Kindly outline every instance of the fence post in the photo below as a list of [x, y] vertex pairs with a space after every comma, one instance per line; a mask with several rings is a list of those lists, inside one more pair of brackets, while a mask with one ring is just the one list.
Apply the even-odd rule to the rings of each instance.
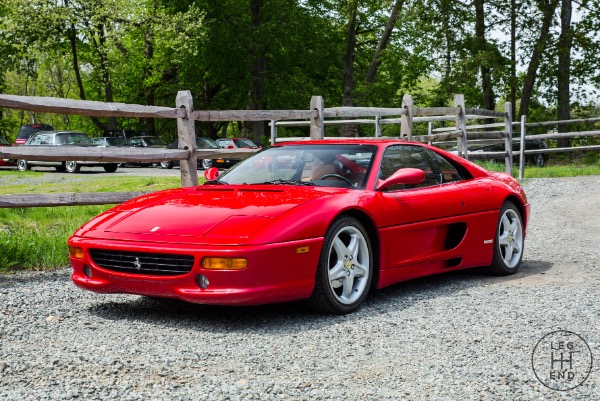
[[190, 151], [188, 160], [181, 160], [180, 165], [181, 183], [182, 187], [194, 186], [198, 185], [197, 162], [195, 135], [195, 125], [193, 115], [193, 99], [190, 91], [179, 91], [176, 98], [176, 107], [186, 109], [186, 116], [181, 118], [177, 118], [178, 140], [178, 149], [185, 149]]
[[320, 140], [324, 139], [324, 101], [322, 96], [311, 96], [310, 109], [311, 111], [316, 110], [318, 111], [317, 117], [311, 118], [310, 121], [310, 136], [311, 140]]
[[465, 103], [464, 94], [455, 94], [454, 101], [455, 107], [459, 108], [458, 109], [455, 121], [457, 130], [462, 130], [462, 136], [457, 138], [457, 148], [460, 156], [468, 160], [467, 133], [466, 124]]
[[512, 104], [506, 101], [505, 106], [504, 118], [505, 122], [505, 146], [506, 154], [505, 159], [506, 169], [506, 173], [512, 175], [513, 163], [512, 134], [513, 136], [512, 123]]
[[413, 99], [411, 95], [405, 94], [402, 100], [402, 108], [406, 109], [407, 113], [402, 115], [401, 118], [400, 135], [402, 139], [406, 139], [412, 142], [413, 121], [414, 107], [414, 103]]
[[525, 142], [526, 130], [526, 115], [522, 115], [521, 118], [521, 129], [520, 136], [521, 134], [520, 153], [519, 175], [519, 179], [523, 179], [524, 177], [525, 154], [524, 153], [526, 146]]
[[428, 145], [432, 145], [432, 142], [431, 137], [433, 134], [433, 122], [429, 122], [428, 125]]
[[380, 119], [382, 118], [378, 115], [376, 115], [375, 118], [375, 137], [382, 137], [382, 131]]
[[275, 120], [271, 120], [270, 122], [271, 140], [270, 142], [272, 146], [273, 145], [277, 142], [276, 141], [278, 133], [277, 121]]

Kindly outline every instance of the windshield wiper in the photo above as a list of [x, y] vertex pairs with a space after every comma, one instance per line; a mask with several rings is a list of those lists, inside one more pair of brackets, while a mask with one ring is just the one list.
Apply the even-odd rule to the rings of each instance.
[[308, 181], [286, 180], [282, 179], [279, 179], [275, 180], [265, 182], [257, 183], [253, 184], [255, 185], [262, 185], [266, 184], [281, 185], [295, 185], [310, 186], [314, 186], [316, 185], [312, 182]]

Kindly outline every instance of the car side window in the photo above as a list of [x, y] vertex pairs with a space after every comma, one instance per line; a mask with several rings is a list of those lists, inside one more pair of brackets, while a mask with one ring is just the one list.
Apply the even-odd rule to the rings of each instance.
[[445, 183], [449, 182], [460, 181], [466, 178], [462, 176], [452, 164], [445, 158], [441, 155], [434, 151], [426, 149], [431, 158], [437, 165], [443, 181]]
[[386, 179], [398, 170], [404, 168], [413, 168], [421, 170], [425, 172], [425, 178], [424, 182], [420, 184], [402, 185], [396, 185], [388, 188], [389, 191], [427, 187], [441, 184], [442, 180], [436, 165], [433, 162], [427, 153], [425, 148], [413, 145], [392, 145], [385, 150], [382, 160], [380, 170], [380, 174], [379, 178]]

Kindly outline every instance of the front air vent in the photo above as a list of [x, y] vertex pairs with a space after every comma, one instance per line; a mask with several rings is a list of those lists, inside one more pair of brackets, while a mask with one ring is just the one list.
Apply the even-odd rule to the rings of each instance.
[[132, 274], [163, 276], [169, 276], [182, 275], [190, 272], [194, 264], [194, 257], [189, 255], [137, 252], [115, 250], [95, 249], [90, 249], [89, 252], [93, 262], [101, 268], [117, 272]]

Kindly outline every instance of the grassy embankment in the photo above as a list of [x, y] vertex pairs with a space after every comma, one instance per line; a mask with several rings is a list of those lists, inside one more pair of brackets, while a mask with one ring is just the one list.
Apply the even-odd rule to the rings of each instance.
[[[110, 205], [97, 206], [56, 207], [52, 208], [0, 209], [0, 271], [11, 271], [25, 269], [49, 269], [68, 266], [66, 239], [80, 226], [92, 217], [109, 208]], [[64, 175], [64, 180], [56, 182], [44, 182], [46, 177], [56, 177], [56, 173], [31, 172], [23, 173], [4, 169], [0, 173], [0, 194], [75, 192], [106, 192], [147, 190], [152, 191], [180, 186], [179, 177], [118, 177], [110, 176], [96, 177], [92, 180], [79, 180], [77, 176]], [[594, 160], [571, 160], [569, 165], [559, 160], [544, 168], [526, 167], [525, 178], [539, 178], [562, 177], [600, 174], [600, 159], [595, 156]], [[486, 168], [495, 171], [504, 171], [504, 163], [477, 162]], [[518, 176], [518, 167], [514, 167], [514, 174]]]
[[[48, 269], [67, 266], [69, 262], [66, 240], [76, 229], [92, 217], [111, 207], [111, 205], [93, 206], [53, 207], [6, 209], [0, 207], [0, 271], [28, 269]], [[56, 173], [32, 172], [23, 173], [9, 170], [0, 170], [0, 195], [70, 192], [116, 192], [139, 191], [155, 191], [180, 186], [179, 177], [119, 177], [111, 176], [95, 177], [91, 180], [65, 174], [62, 181], [47, 182], [49, 177], [56, 177]]]

